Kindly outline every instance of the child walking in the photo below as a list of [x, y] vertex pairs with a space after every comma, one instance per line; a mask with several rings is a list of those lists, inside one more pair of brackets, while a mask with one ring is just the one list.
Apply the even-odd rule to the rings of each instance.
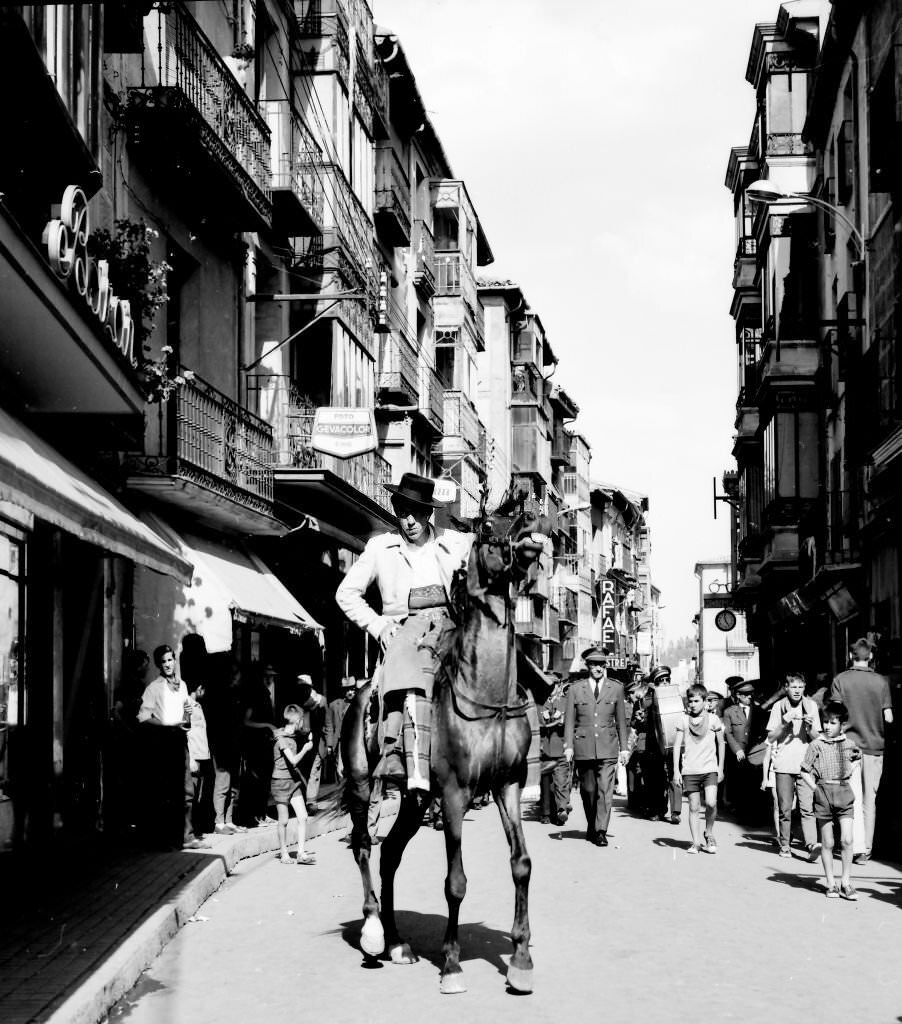
[[[725, 748], [723, 726], [719, 718], [705, 709], [707, 694], [705, 687], [695, 683], [687, 691], [688, 714], [677, 724], [673, 752], [673, 771], [675, 785], [681, 785], [689, 800], [689, 819], [691, 843], [687, 853], [696, 854], [702, 851], [712, 854], [717, 853], [717, 844], [713, 834], [717, 811], [717, 786], [723, 779]], [[705, 827], [702, 835], [700, 816], [702, 795], [705, 802]], [[684, 747], [685, 751], [681, 773], [680, 756]]]
[[298, 847], [296, 863], [300, 865], [315, 865], [315, 857], [305, 851], [307, 814], [306, 805], [306, 780], [297, 766], [304, 757], [312, 751], [313, 745], [311, 735], [302, 729], [303, 713], [298, 705], [290, 704], [285, 707], [283, 714], [285, 724], [274, 731], [275, 752], [271, 784], [271, 794], [277, 810], [277, 826], [280, 843], [280, 861], [284, 864], [292, 864], [287, 845], [288, 808], [290, 804], [297, 818], [297, 841]]
[[[851, 868], [853, 861], [853, 792], [849, 781], [852, 771], [852, 764], [861, 758], [861, 752], [845, 735], [843, 729], [848, 719], [848, 710], [842, 702], [830, 701], [823, 711], [823, 733], [810, 742], [801, 766], [801, 779], [814, 791], [813, 804], [820, 837], [820, 853], [825, 875], [827, 897], [857, 900], [857, 894], [851, 883]], [[835, 881], [833, 858], [834, 850], [834, 824], [838, 822], [840, 828], [842, 874], [839, 888]]]

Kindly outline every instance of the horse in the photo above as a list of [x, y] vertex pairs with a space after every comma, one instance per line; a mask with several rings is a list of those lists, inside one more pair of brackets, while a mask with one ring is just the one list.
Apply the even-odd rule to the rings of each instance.
[[[528, 700], [517, 685], [513, 600], [550, 531], [548, 519], [527, 511], [512, 515], [510, 502], [491, 515], [480, 512], [466, 570], [455, 589], [456, 625], [436, 675], [432, 707], [432, 743], [430, 755], [432, 790], [441, 796], [448, 870], [444, 886], [449, 913], [443, 942], [440, 991], [447, 994], [467, 991], [461, 968], [458, 934], [459, 909], [467, 890], [461, 848], [463, 817], [474, 795], [492, 792], [510, 848], [510, 862], [515, 891], [514, 923], [511, 932], [513, 952], [505, 979], [511, 991], [531, 993], [533, 964], [529, 950], [528, 890], [531, 868], [520, 817], [520, 793], [525, 781], [532, 730], [526, 714]], [[366, 823], [372, 785], [371, 774], [380, 754], [374, 727], [367, 743], [366, 717], [371, 698], [368, 686], [360, 690], [344, 718], [340, 743], [346, 774], [344, 800], [352, 821], [351, 848], [360, 871], [364, 898], [361, 949], [368, 957], [380, 957], [387, 948], [393, 964], [411, 964], [418, 959], [396, 928], [393, 884], [405, 847], [420, 826], [430, 795], [420, 790], [403, 790], [396, 821], [380, 846], [381, 906], [374, 889], [370, 868], [371, 841]]]

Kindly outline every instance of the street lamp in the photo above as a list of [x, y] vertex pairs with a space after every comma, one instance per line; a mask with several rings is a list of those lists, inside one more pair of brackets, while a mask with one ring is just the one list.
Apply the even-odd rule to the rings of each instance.
[[859, 260], [865, 260], [865, 243], [863, 237], [857, 227], [844, 213], [831, 203], [806, 193], [787, 191], [774, 182], [767, 179], [759, 179], [748, 185], [744, 192], [751, 202], [769, 205], [788, 200], [811, 205], [826, 211], [846, 226], [855, 243]]

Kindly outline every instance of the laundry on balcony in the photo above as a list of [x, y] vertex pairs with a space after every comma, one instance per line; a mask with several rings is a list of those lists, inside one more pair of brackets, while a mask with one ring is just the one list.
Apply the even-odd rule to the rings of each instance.
[[94, 481], [24, 425], [0, 409], [0, 498], [26, 510], [36, 517], [110, 553], [127, 558], [157, 573], [163, 573], [183, 582], [191, 579], [192, 559], [158, 536]]
[[228, 651], [232, 648], [234, 622], [246, 623], [256, 628], [277, 627], [297, 635], [313, 630], [321, 633], [322, 628], [260, 558], [240, 541], [221, 537], [216, 539], [179, 531], [153, 513], [145, 512], [141, 517], [157, 534], [179, 550], [184, 558], [193, 563], [194, 569], [188, 586], [173, 587], [170, 583], [141, 576], [136, 579], [135, 620], [152, 620], [152, 626], [143, 630], [158, 633], [161, 642], [174, 642], [190, 631], [203, 637], [209, 653]]

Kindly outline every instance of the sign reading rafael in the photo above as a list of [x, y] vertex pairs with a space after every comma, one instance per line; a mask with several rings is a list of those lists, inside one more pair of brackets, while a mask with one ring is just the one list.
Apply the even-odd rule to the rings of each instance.
[[322, 407], [317, 409], [313, 425], [310, 444], [313, 449], [321, 453], [341, 458], [348, 458], [376, 450], [378, 443], [374, 413], [372, 409], [348, 407]]

